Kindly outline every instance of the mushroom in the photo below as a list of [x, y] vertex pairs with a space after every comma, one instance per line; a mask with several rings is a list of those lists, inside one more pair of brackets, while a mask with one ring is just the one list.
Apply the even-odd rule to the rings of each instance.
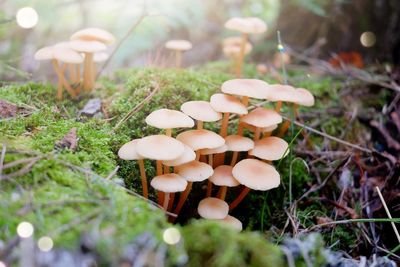
[[112, 45], [115, 41], [115, 37], [109, 32], [103, 29], [97, 28], [91, 27], [93, 28], [86, 28], [78, 31], [73, 34], [70, 38], [72, 40], [79, 40], [94, 41], [98, 41], [103, 43], [107, 45]]
[[94, 64], [92, 66], [93, 69], [92, 72], [95, 77], [97, 74], [97, 70], [96, 63], [101, 63], [107, 61], [109, 58], [109, 54], [105, 52], [98, 52], [93, 55], [93, 60]]
[[216, 222], [220, 222], [224, 225], [228, 225], [226, 226], [230, 227], [239, 232], [242, 231], [243, 227], [241, 221], [236, 218], [230, 215], [228, 215], [223, 219], [219, 220], [215, 220]]
[[[220, 147], [224, 145], [225, 141], [222, 137], [215, 133], [208, 130], [202, 129], [200, 130], [190, 130], [179, 134], [176, 138], [178, 140], [192, 148], [196, 153], [196, 160], [199, 160], [200, 154], [200, 150], [205, 149], [211, 149]], [[182, 207], [188, 196], [192, 186], [193, 181], [188, 181], [188, 185], [184, 193], [180, 197], [177, 208], [175, 209], [175, 213], [178, 214], [180, 210], [178, 207]]]
[[[273, 131], [278, 128], [278, 124], [275, 124], [270, 126], [262, 128], [261, 131], [263, 133], [263, 137], [267, 137], [270, 136]], [[241, 122], [242, 127], [247, 129], [253, 132], [257, 131], [256, 130], [256, 127], [252, 125], [248, 124], [244, 122]]]
[[286, 157], [289, 151], [288, 148], [288, 143], [284, 140], [278, 137], [273, 136], [271, 137], [267, 137], [256, 141], [253, 149], [249, 151], [249, 155], [250, 155], [269, 161], [279, 160], [284, 157]]
[[[162, 161], [163, 166], [174, 167], [174, 173], [177, 173], [177, 166], [179, 166], [195, 160], [196, 156], [195, 152], [188, 146], [184, 144], [185, 149], [183, 154], [181, 156], [174, 160], [170, 160]], [[170, 193], [170, 202], [168, 208], [170, 211], [174, 203], [175, 195], [174, 193]]]
[[[235, 37], [229, 37], [224, 39], [223, 44], [223, 52], [225, 56], [232, 60], [234, 64], [233, 66], [235, 71], [237, 67], [239, 60], [241, 48], [242, 38], [238, 36], [233, 36]], [[246, 41], [244, 55], [246, 55], [250, 53], [252, 49], [252, 47], [251, 43], [247, 42]]]
[[262, 128], [269, 127], [282, 122], [282, 118], [280, 114], [273, 110], [259, 107], [255, 109], [248, 114], [244, 116], [240, 119], [240, 122], [244, 122], [251, 125], [255, 127], [254, 137], [254, 141], [258, 140], [260, 137], [261, 132]]
[[242, 67], [244, 59], [245, 52], [245, 48], [248, 38], [248, 34], [259, 34], [265, 32], [267, 29], [267, 25], [261, 19], [253, 17], [241, 18], [237, 17], [229, 19], [225, 24], [225, 27], [228, 29], [240, 32], [242, 33], [242, 39], [240, 52], [237, 66], [236, 71], [236, 76], [240, 78], [242, 71]]
[[216, 185], [221, 187], [217, 195], [217, 197], [223, 200], [225, 199], [227, 190], [227, 187], [234, 187], [239, 185], [240, 183], [233, 177], [232, 172], [233, 167], [228, 165], [221, 165], [216, 168], [215, 169], [213, 174], [208, 180], [212, 183]]
[[272, 165], [268, 164], [256, 159], [244, 159], [236, 164], [233, 168], [232, 173], [236, 180], [244, 186], [243, 190], [241, 192], [233, 202], [229, 206], [230, 210], [234, 209], [243, 199], [249, 193], [250, 189], [264, 191], [274, 188], [278, 187], [280, 183], [280, 175]]
[[172, 193], [181, 192], [186, 189], [187, 183], [185, 179], [184, 179], [180, 176], [176, 174], [162, 174], [164, 175], [155, 176], [151, 181], [151, 186], [160, 192], [164, 192], [163, 209], [167, 211], [170, 199], [170, 194]]
[[182, 52], [192, 49], [192, 45], [189, 41], [185, 40], [171, 40], [165, 43], [165, 48], [176, 51], [175, 52], [175, 62], [176, 68], [180, 68], [181, 66], [182, 56]]
[[230, 166], [234, 166], [235, 165], [237, 160], [238, 154], [240, 152], [248, 151], [253, 148], [254, 148], [254, 141], [249, 138], [238, 135], [231, 135], [226, 137], [225, 138], [225, 142], [228, 148], [228, 151], [233, 151], [233, 153]]
[[197, 129], [203, 129], [203, 122], [214, 122], [220, 120], [222, 117], [221, 113], [214, 110], [209, 102], [205, 101], [189, 101], [181, 105], [181, 111], [195, 120], [197, 125]]
[[[84, 59], [81, 55], [81, 54], [70, 48], [66, 47], [55, 47], [54, 52], [54, 56], [58, 61], [63, 63], [70, 67], [70, 73], [72, 82], [76, 81], [76, 78], [74, 69], [74, 65], [78, 65], [79, 66], [84, 60]], [[59, 85], [57, 95], [60, 100], [62, 99], [62, 86], [60, 87]]]
[[79, 40], [78, 39], [70, 41], [70, 47], [78, 52], [84, 53], [85, 56], [84, 61], [83, 88], [88, 91], [94, 88], [95, 82], [95, 74], [93, 71], [93, 54], [99, 52], [106, 50], [106, 46], [104, 43], [97, 41]]
[[[171, 137], [164, 135], [153, 135], [142, 138], [138, 141], [136, 145], [136, 150], [139, 155], [145, 158], [156, 160], [156, 167], [158, 176], [162, 175], [162, 165], [161, 161], [178, 159], [176, 158], [180, 157], [184, 153], [185, 149], [184, 145], [179, 141]], [[162, 194], [159, 194], [159, 203], [161, 206], [162, 198]]]
[[165, 129], [167, 136], [172, 136], [172, 128], [192, 128], [194, 125], [194, 121], [188, 116], [182, 112], [176, 110], [166, 109], [160, 109], [155, 111], [154, 111], [147, 116], [145, 120], [148, 125], [161, 129]]
[[[215, 154], [224, 153], [226, 152], [228, 148], [226, 144], [225, 144], [220, 147], [219, 147], [212, 149], [204, 149], [200, 150], [200, 155], [208, 156], [208, 164], [212, 167], [214, 166], [213, 159], [213, 155]], [[212, 182], [210, 181], [208, 181], [207, 187], [207, 191], [206, 196], [209, 197], [211, 196], [212, 188]]]
[[[77, 72], [77, 69], [79, 69], [81, 61], [79, 64], [66, 64], [69, 70], [70, 79], [72, 83], [79, 83], [80, 81], [80, 77], [77, 76], [80, 75], [79, 70]], [[67, 41], [62, 41], [64, 42], [60, 42], [54, 45], [54, 48], [64, 48], [71, 49], [70, 47], [70, 43]], [[76, 88], [77, 93], [79, 93], [79, 88], [80, 87]], [[81, 54], [80, 55], [82, 58], [82, 62], [84, 59]]]
[[52, 64], [57, 76], [59, 81], [58, 84], [58, 91], [62, 90], [63, 85], [64, 86], [70, 95], [75, 98], [76, 94], [66, 79], [63, 73], [64, 72], [64, 68], [60, 68], [60, 66], [57, 60], [54, 56], [54, 52], [55, 48], [51, 46], [47, 46], [40, 49], [36, 52], [34, 56], [35, 60], [41, 61], [46, 60], [51, 60]]
[[199, 214], [202, 218], [208, 219], [221, 220], [227, 217], [229, 211], [229, 207], [227, 203], [224, 201], [220, 199], [211, 197], [209, 197], [200, 201], [197, 209]]
[[210, 101], [210, 103], [213, 109], [219, 112], [223, 113], [223, 118], [220, 131], [220, 135], [224, 138], [227, 134], [227, 130], [229, 121], [229, 117], [231, 113], [242, 115], [247, 114], [248, 112], [246, 108], [238, 99], [233, 96], [218, 93], [211, 96]]
[[124, 160], [137, 160], [139, 166], [141, 178], [142, 187], [143, 191], [143, 196], [148, 199], [148, 188], [147, 184], [146, 173], [144, 165], [144, 158], [137, 153], [136, 148], [137, 144], [140, 139], [135, 139], [125, 144], [119, 149], [118, 154], [119, 157]]

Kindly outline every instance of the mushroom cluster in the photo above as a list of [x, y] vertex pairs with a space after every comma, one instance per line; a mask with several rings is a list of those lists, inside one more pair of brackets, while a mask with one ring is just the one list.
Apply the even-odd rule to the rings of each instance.
[[[62, 101], [64, 88], [74, 99], [80, 93], [81, 87], [86, 91], [90, 91], [95, 87], [96, 73], [96, 64], [107, 60], [109, 56], [106, 52], [107, 46], [111, 45], [115, 42], [115, 38], [112, 34], [105, 30], [97, 28], [86, 28], [75, 33], [70, 37], [70, 41], [61, 42], [51, 46], [47, 46], [40, 49], [35, 53], [34, 58], [39, 61], [48, 60], [52, 62], [53, 67], [58, 79], [57, 92], [57, 98]], [[67, 70], [69, 74], [68, 79], [65, 74]], [[81, 72], [81, 65], [83, 65], [83, 69]]]
[[[158, 201], [165, 211], [170, 211], [178, 215], [185, 204], [193, 187], [193, 183], [201, 183], [207, 181], [207, 188], [204, 199], [198, 204], [198, 213], [204, 219], [220, 221], [240, 231], [242, 227], [242, 223], [227, 213], [238, 205], [251, 190], [265, 191], [278, 187], [280, 183], [280, 176], [271, 162], [279, 160], [288, 154], [289, 147], [287, 142], [280, 137], [272, 136], [272, 132], [283, 122], [279, 111], [283, 103], [290, 103], [296, 105], [312, 106], [315, 98], [306, 89], [277, 84], [272, 86], [263, 81], [255, 79], [233, 79], [223, 83], [221, 87], [222, 93], [217, 93], [211, 96], [210, 101], [190, 101], [183, 103], [180, 110], [161, 109], [154, 111], [147, 116], [145, 121], [148, 125], [161, 129], [164, 133], [132, 140], [121, 147], [118, 154], [121, 159], [128, 160], [137, 160], [140, 170], [144, 197], [148, 198], [147, 180], [143, 160], [156, 160], [157, 175], [151, 179], [150, 185], [157, 191]], [[249, 112], [248, 104], [253, 99], [271, 102], [277, 102], [275, 110], [259, 106]], [[205, 123], [214, 123], [221, 121], [220, 134], [204, 129]], [[189, 129], [178, 134], [174, 137], [175, 129], [194, 127], [196, 124], [196, 129]], [[237, 122], [237, 134], [231, 134], [236, 127], [228, 127], [229, 123]], [[228, 193], [233, 200], [229, 205], [225, 200]], [[179, 200], [174, 196], [180, 191]], [[285, 128], [285, 124], [281, 127], [280, 132]], [[241, 186], [239, 190], [232, 189]]]

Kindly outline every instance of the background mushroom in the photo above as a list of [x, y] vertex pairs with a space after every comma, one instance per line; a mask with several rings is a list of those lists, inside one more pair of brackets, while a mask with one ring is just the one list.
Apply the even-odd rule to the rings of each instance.
[[202, 218], [209, 219], [221, 220], [225, 218], [228, 214], [229, 210], [229, 208], [228, 204], [224, 201], [220, 199], [211, 197], [209, 197], [200, 201], [197, 209], [199, 214]]
[[140, 139], [135, 139], [125, 144], [119, 149], [118, 154], [119, 157], [124, 160], [137, 160], [138, 162], [141, 178], [142, 188], [143, 192], [143, 196], [148, 199], [148, 190], [146, 174], [144, 163], [144, 158], [137, 153], [136, 148], [137, 144]]
[[225, 24], [225, 28], [236, 31], [241, 32], [242, 36], [242, 39], [240, 52], [237, 66], [236, 71], [236, 76], [241, 78], [242, 71], [242, 67], [244, 60], [245, 50], [245, 46], [248, 40], [248, 34], [259, 34], [265, 32], [267, 29], [267, 25], [260, 19], [255, 17], [251, 17], [243, 18], [235, 17], [237, 18], [232, 18], [228, 20]]
[[189, 41], [185, 40], [171, 40], [167, 42], [166, 42], [165, 46], [167, 49], [174, 50], [175, 52], [175, 64], [176, 68], [181, 68], [182, 60], [182, 52], [192, 49], [192, 45]]
[[[223, 52], [225, 56], [233, 61], [233, 72], [235, 72], [237, 67], [237, 64], [239, 64], [240, 52], [241, 50], [242, 38], [238, 36], [234, 36], [232, 37], [228, 37], [223, 40]], [[252, 49], [252, 47], [251, 43], [247, 42], [246, 41], [244, 55], [246, 55], [250, 53]]]
[[278, 187], [280, 183], [280, 175], [273, 166], [256, 159], [244, 159], [236, 164], [232, 169], [232, 173], [236, 180], [240, 182], [244, 187], [240, 194], [237, 197], [229, 206], [230, 210], [234, 209], [244, 198], [248, 194], [251, 189], [256, 190], [265, 191], [274, 188]]

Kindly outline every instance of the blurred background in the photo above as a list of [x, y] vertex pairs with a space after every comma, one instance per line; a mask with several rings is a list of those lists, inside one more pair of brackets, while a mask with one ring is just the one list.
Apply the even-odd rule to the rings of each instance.
[[[186, 39], [191, 41], [195, 47], [184, 55], [186, 66], [200, 65], [212, 61], [224, 59], [221, 49], [222, 38], [236, 34], [223, 28], [224, 22], [229, 18], [235, 16], [258, 16], [268, 23], [269, 30], [264, 34], [250, 38], [255, 48], [250, 56], [255, 63], [267, 63], [272, 60], [277, 46], [276, 30], [280, 30], [284, 43], [294, 51], [311, 58], [320, 58], [335, 64], [334, 59], [338, 57], [361, 68], [368, 64], [392, 63], [397, 64], [400, 60], [400, 0], [394, 0], [200, 0], [33, 0], [0, 0], [0, 78], [3, 83], [13, 81], [40, 80], [46, 79], [50, 64], [36, 62], [33, 58], [35, 51], [44, 46], [67, 40], [72, 33], [86, 27], [100, 27], [112, 32], [120, 41], [139, 22], [117, 51], [105, 72], [110, 73], [120, 68], [155, 65], [162, 67], [167, 65], [172, 55], [162, 47], [168, 39]], [[31, 7], [37, 12], [38, 20], [34, 27], [26, 30], [17, 23], [16, 14], [22, 7]], [[148, 15], [143, 18], [144, 12]]]

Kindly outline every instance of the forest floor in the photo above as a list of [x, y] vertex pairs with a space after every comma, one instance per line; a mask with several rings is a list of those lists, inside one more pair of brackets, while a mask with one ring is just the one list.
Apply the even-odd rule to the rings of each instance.
[[[290, 145], [290, 156], [274, 164], [281, 175], [281, 187], [265, 192], [252, 191], [231, 214], [243, 222], [244, 231], [239, 234], [216, 223], [197, 220], [196, 206], [206, 190], [203, 184], [196, 185], [175, 226], [182, 233], [182, 240], [176, 245], [167, 245], [163, 240], [163, 231], [171, 226], [160, 208], [153, 202], [140, 197], [141, 189], [137, 162], [119, 160], [115, 154], [121, 146], [132, 139], [158, 133], [157, 129], [147, 126], [144, 120], [149, 113], [160, 108], [178, 109], [182, 103], [191, 100], [208, 100], [211, 95], [217, 92], [224, 81], [233, 78], [226, 63], [215, 62], [206, 66], [182, 70], [146, 68], [120, 71], [99, 81], [96, 90], [73, 101], [67, 97], [61, 102], [56, 101], [54, 85], [29, 83], [6, 85], [0, 88], [0, 139], [1, 145], [0, 166], [0, 260], [10, 264], [19, 261], [25, 253], [16, 234], [16, 227], [22, 221], [30, 221], [35, 227], [35, 238], [50, 236], [56, 245], [50, 254], [36, 252], [37, 261], [54, 266], [56, 261], [95, 262], [101, 266], [143, 266], [147, 264], [151, 266], [186, 266], [322, 266], [327, 263], [335, 267], [344, 262], [357, 266], [368, 259], [370, 264], [384, 264], [379, 266], [393, 266], [389, 259], [399, 262], [400, 248], [398, 240], [377, 191], [378, 187], [393, 218], [400, 218], [399, 154], [400, 148], [400, 92], [394, 80], [387, 81], [379, 75], [371, 76], [359, 69], [332, 74], [304, 66], [289, 68], [288, 75], [290, 84], [310, 90], [316, 98], [316, 106], [309, 108], [300, 108], [300, 115], [292, 124], [288, 134], [284, 137]], [[275, 83], [280, 80], [279, 73], [273, 76], [257, 73], [255, 66], [247, 65], [244, 76]], [[146, 160], [146, 170], [149, 178], [155, 174], [154, 164]], [[205, 128], [216, 131], [220, 125], [205, 123]], [[272, 104], [252, 100], [250, 107]], [[290, 119], [290, 109], [283, 107], [284, 118]], [[90, 99], [93, 105], [91, 110], [84, 107]], [[236, 195], [234, 191], [227, 195], [228, 202]], [[156, 200], [155, 193], [151, 191], [150, 200]], [[233, 125], [228, 131], [235, 133]], [[371, 255], [388, 257], [376, 258]]]

